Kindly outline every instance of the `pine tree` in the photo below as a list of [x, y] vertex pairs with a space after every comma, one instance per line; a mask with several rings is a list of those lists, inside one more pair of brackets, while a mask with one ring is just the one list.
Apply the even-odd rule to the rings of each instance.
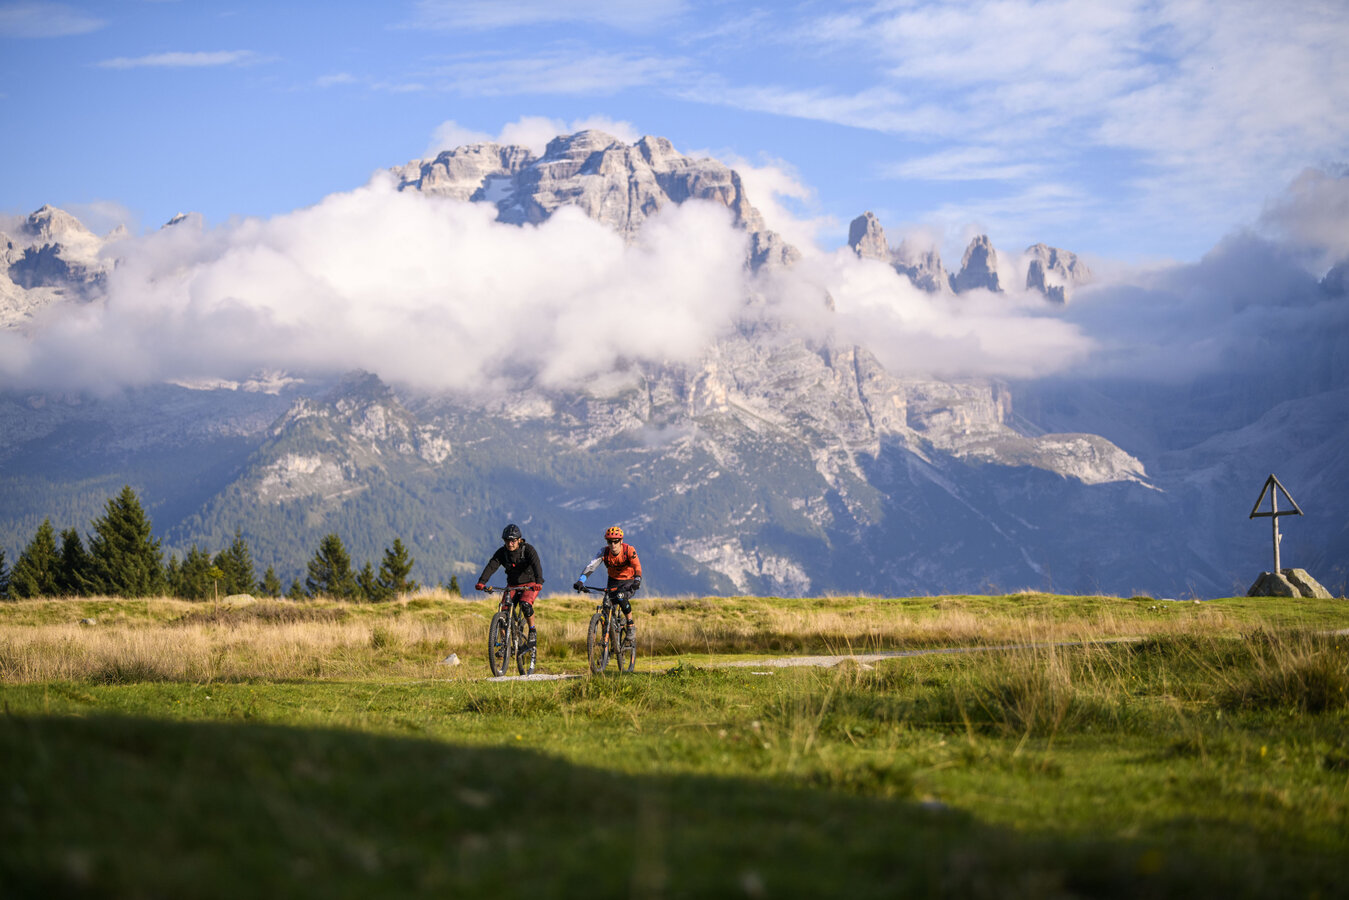
[[194, 544], [189, 550], [182, 563], [177, 566], [175, 571], [171, 561], [170, 571], [174, 576], [167, 587], [173, 596], [188, 600], [205, 600], [212, 596], [212, 583], [208, 573], [213, 563], [208, 554]]
[[306, 593], [310, 596], [326, 595], [339, 599], [351, 599], [357, 594], [358, 586], [351, 569], [350, 558], [339, 536], [331, 532], [321, 540], [319, 548], [308, 564], [308, 574], [305, 584]]
[[274, 567], [269, 565], [264, 574], [261, 584], [261, 591], [264, 596], [271, 598], [276, 598], [282, 596], [282, 586], [275, 572]]
[[16, 598], [51, 597], [59, 595], [60, 558], [55, 542], [54, 532], [49, 519], [44, 519], [34, 536], [16, 561], [10, 575], [9, 593]]
[[182, 598], [182, 594], [179, 589], [181, 581], [181, 564], [176, 554], [172, 554], [166, 564], [165, 571], [166, 590], [169, 596], [173, 597]]
[[457, 575], [451, 575], [451, 577], [447, 589], [448, 593], [455, 595], [461, 595], [461, 589], [457, 579]]
[[286, 593], [286, 598], [295, 601], [301, 601], [307, 599], [307, 595], [298, 578], [292, 580], [291, 586]]
[[9, 572], [6, 566], [6, 560], [3, 548], [0, 548], [0, 600], [9, 599]]
[[392, 598], [393, 594], [384, 587], [376, 576], [372, 564], [368, 560], [356, 577], [360, 599], [370, 602], [380, 602]]
[[165, 592], [164, 569], [159, 541], [153, 538], [151, 523], [132, 488], [126, 485], [117, 497], [107, 502], [105, 515], [95, 521], [89, 549], [94, 580], [100, 591], [111, 596], [140, 597], [156, 595]]
[[223, 574], [220, 584], [220, 589], [225, 595], [240, 594], [252, 594], [256, 589], [256, 581], [251, 552], [238, 529], [229, 548], [219, 553], [213, 561], [215, 566], [221, 570]]
[[78, 531], [73, 528], [68, 528], [61, 533], [62, 542], [60, 551], [61, 559], [58, 583], [60, 591], [67, 596], [88, 596], [97, 593], [93, 580], [92, 569], [92, 560], [85, 548]]
[[407, 578], [414, 563], [400, 539], [396, 538], [391, 548], [386, 548], [384, 558], [381, 564], [378, 579], [381, 588], [391, 596], [410, 593], [416, 590], [419, 585]]

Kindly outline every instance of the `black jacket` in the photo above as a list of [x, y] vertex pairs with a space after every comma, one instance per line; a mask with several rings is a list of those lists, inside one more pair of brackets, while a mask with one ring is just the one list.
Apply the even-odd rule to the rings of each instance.
[[522, 541], [521, 546], [512, 553], [504, 544], [498, 548], [489, 560], [478, 579], [478, 583], [485, 584], [499, 568], [503, 568], [507, 575], [507, 586], [531, 583], [543, 584], [544, 580], [541, 564], [537, 552], [531, 544]]

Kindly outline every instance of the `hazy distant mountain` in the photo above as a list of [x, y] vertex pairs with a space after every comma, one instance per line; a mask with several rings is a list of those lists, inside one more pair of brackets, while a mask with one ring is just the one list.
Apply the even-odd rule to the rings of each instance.
[[[1307, 522], [1287, 524], [1303, 562], [1332, 590], [1343, 588], [1349, 540], [1332, 502], [1349, 484], [1343, 415], [1349, 388], [1337, 343], [1317, 343], [1327, 368], [1200, 390], [1074, 379], [1005, 382], [895, 376], [865, 346], [790, 335], [749, 319], [690, 364], [629, 365], [589, 392], [528, 387], [477, 398], [410, 391], [363, 372], [328, 380], [297, 372], [245, 382], [195, 382], [128, 391], [110, 399], [36, 393], [0, 395], [0, 546], [15, 554], [45, 516], [83, 529], [124, 482], [138, 486], [169, 549], [220, 549], [241, 528], [259, 564], [295, 578], [325, 532], [338, 531], [358, 560], [375, 559], [396, 536], [411, 548], [422, 582], [475, 575], [505, 521], [516, 521], [543, 553], [551, 589], [565, 590], [609, 523], [622, 522], [643, 552], [652, 590], [801, 594], [840, 592], [899, 594], [1048, 588], [1061, 591], [1214, 595], [1240, 593], [1260, 570], [1248, 511], [1263, 478], [1257, 461], [1279, 453], [1286, 484], [1306, 485]], [[538, 223], [571, 206], [634, 241], [655, 211], [696, 198], [721, 203], [749, 236], [748, 267], [793, 266], [800, 255], [765, 226], [736, 173], [716, 161], [685, 158], [659, 137], [629, 145], [595, 131], [555, 139], [540, 158], [525, 148], [477, 144], [394, 169], [401, 190], [493, 204], [502, 224]], [[903, 242], [894, 250], [870, 213], [853, 222], [849, 243], [858, 255], [890, 264], [927, 292], [1039, 290], [1051, 316], [1091, 274], [1072, 252], [1037, 244], [1007, 264], [984, 236], [972, 242], [957, 273], [948, 274], [935, 251]], [[8, 239], [4, 327], [20, 330], [46, 304], [91, 302], [110, 264], [105, 243], [59, 211], [43, 208], [23, 235]], [[1327, 275], [1322, 288], [1331, 297], [1343, 284]]]
[[[998, 293], [1005, 291], [1013, 273], [1002, 273], [1003, 264], [987, 235], [977, 235], [966, 248], [959, 271], [947, 273], [936, 248], [921, 247], [904, 239], [897, 248], [890, 249], [887, 235], [876, 216], [868, 211], [854, 219], [850, 225], [849, 244], [859, 258], [879, 260], [890, 264], [920, 289], [930, 293], [960, 293], [980, 289]], [[1072, 252], [1038, 243], [1027, 248], [1017, 264], [1017, 271], [1026, 273], [1023, 280], [1026, 289], [1037, 291], [1053, 302], [1063, 304], [1067, 302], [1073, 289], [1092, 280], [1091, 270]]]

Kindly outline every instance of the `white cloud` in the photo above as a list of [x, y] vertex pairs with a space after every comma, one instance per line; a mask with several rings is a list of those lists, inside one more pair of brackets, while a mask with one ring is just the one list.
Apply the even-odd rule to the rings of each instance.
[[[267, 220], [248, 219], [209, 230], [199, 217], [112, 245], [118, 258], [102, 302], [50, 306], [25, 335], [0, 331], [0, 383], [24, 387], [113, 389], [120, 385], [205, 378], [242, 379], [260, 370], [341, 371], [360, 367], [393, 381], [431, 389], [479, 392], [526, 382], [566, 389], [604, 380], [626, 362], [691, 363], [750, 311], [746, 299], [764, 291], [777, 324], [814, 340], [827, 330], [871, 346], [898, 371], [1024, 375], [1066, 365], [1088, 344], [1074, 329], [1052, 320], [1027, 319], [1028, 307], [1002, 298], [967, 298], [955, 305], [919, 293], [891, 269], [842, 254], [813, 256], [803, 265], [749, 282], [744, 265], [748, 240], [723, 205], [695, 200], [653, 215], [634, 244], [568, 206], [537, 227], [496, 223], [494, 207], [396, 191], [392, 178], [382, 173], [360, 190], [330, 196], [316, 206]], [[837, 314], [824, 313], [824, 292], [836, 298]]]
[[543, 52], [530, 56], [487, 56], [457, 60], [441, 65], [434, 70], [436, 88], [444, 91], [476, 97], [493, 97], [523, 94], [574, 94], [608, 96], [630, 88], [665, 84], [678, 79], [687, 65], [680, 59], [625, 52], [603, 52], [586, 49], [564, 49]]
[[[1045, 315], [1047, 308], [1038, 295], [973, 292], [958, 296], [929, 294], [920, 290], [890, 266], [874, 260], [859, 260], [847, 249], [807, 258], [791, 274], [771, 273], [761, 287], [776, 300], [780, 314], [799, 327], [802, 334], [818, 336], [829, 328], [843, 340], [869, 348], [893, 374], [960, 378], [980, 376], [1027, 378], [1060, 372], [1085, 360], [1096, 344], [1079, 326]], [[826, 291], [834, 301], [835, 313], [825, 317], [820, 299]]]
[[235, 51], [192, 52], [168, 52], [135, 57], [119, 57], [100, 61], [96, 65], [103, 68], [120, 69], [145, 68], [194, 68], [253, 65], [262, 62], [263, 58], [253, 51], [241, 50]]
[[359, 79], [349, 73], [343, 72], [322, 76], [316, 79], [314, 83], [316, 87], [325, 88], [359, 83]]
[[603, 25], [624, 30], [646, 30], [663, 24], [685, 12], [689, 5], [683, 0], [644, 0], [640, 4], [627, 0], [516, 0], [506, 3], [495, 0], [419, 0], [412, 26], [442, 30], [487, 30], [573, 22]]
[[1013, 161], [1005, 151], [995, 148], [972, 146], [910, 159], [883, 167], [883, 174], [890, 178], [941, 181], [1022, 180], [1042, 174], [1046, 168], [1043, 164]]
[[[923, 141], [934, 149], [918, 159], [900, 160], [889, 172], [911, 179], [1025, 181], [1043, 178], [1094, 195], [1086, 211], [1108, 210], [1124, 233], [1168, 228], [1177, 239], [1198, 233], [1209, 242], [1237, 221], [1252, 221], [1269, 184], [1285, 182], [1304, 167], [1349, 158], [1349, 5], [1342, 3], [1267, 4], [1261, 0], [1134, 0], [1105, 4], [1076, 0], [949, 0], [942, 2], [876, 0], [789, 24], [764, 37], [802, 65], [772, 81], [703, 76], [680, 93], [687, 99], [837, 124]], [[1093, 228], [1098, 221], [1080, 218], [1076, 223]]]
[[40, 38], [61, 37], [85, 34], [101, 29], [106, 25], [105, 21], [88, 15], [65, 4], [41, 2], [0, 3], [0, 36], [20, 38]]
[[[476, 391], [528, 376], [545, 385], [576, 385], [613, 369], [619, 358], [672, 362], [693, 356], [731, 322], [743, 296], [744, 234], [733, 229], [726, 208], [700, 202], [674, 207], [655, 217], [636, 246], [573, 209], [564, 209], [539, 227], [499, 225], [493, 208], [401, 192], [382, 174], [365, 187], [271, 220], [247, 220], [208, 230], [197, 219], [115, 245], [119, 264], [108, 280], [106, 302], [50, 307], [28, 339], [11, 332], [0, 334], [0, 374], [12, 383], [91, 388], [202, 377], [239, 378], [263, 368], [329, 372], [363, 367], [392, 380], [429, 388]], [[621, 313], [623, 328], [611, 328], [612, 316]]]
[[[773, 159], [757, 165], [734, 155], [720, 155], [723, 162], [740, 174], [749, 202], [760, 212], [768, 228], [778, 233], [789, 243], [806, 253], [816, 251], [821, 234], [836, 227], [836, 221], [830, 216], [802, 216], [793, 210], [791, 200], [798, 207], [809, 205], [815, 201], [815, 191], [804, 183], [791, 164], [783, 160]], [[694, 152], [694, 156], [713, 155]]]
[[[400, 191], [385, 172], [357, 191], [329, 196], [315, 206], [268, 220], [247, 219], [211, 229], [199, 217], [112, 245], [119, 262], [109, 276], [105, 300], [49, 306], [25, 333], [0, 331], [0, 384], [10, 387], [115, 389], [118, 385], [205, 378], [242, 379], [260, 370], [339, 371], [362, 367], [392, 381], [438, 390], [482, 392], [527, 382], [564, 389], [608, 383], [625, 362], [690, 363], [747, 317], [766, 318], [781, 331], [816, 340], [828, 334], [867, 346], [895, 373], [945, 377], [982, 376], [1028, 378], [1071, 372], [1134, 378], [1184, 378], [1250, 366], [1253, 354], [1349, 334], [1349, 304], [1321, 290], [1306, 266], [1307, 252], [1336, 253], [1349, 241], [1349, 178], [1309, 171], [1271, 206], [1264, 225], [1285, 235], [1279, 243], [1247, 231], [1230, 236], [1196, 265], [1104, 274], [1063, 309], [1021, 289], [1022, 261], [1002, 256], [1007, 292], [933, 295], [919, 291], [888, 265], [840, 252], [810, 254], [795, 267], [745, 274], [746, 237], [719, 203], [688, 202], [653, 215], [634, 244], [568, 206], [537, 227], [504, 225], [493, 207]], [[770, 165], [755, 169], [764, 193], [803, 197], [807, 193], [791, 173]]]
[[1269, 232], [1302, 248], [1309, 254], [1311, 267], [1317, 274], [1335, 263], [1349, 260], [1349, 170], [1337, 177], [1320, 169], [1307, 169], [1296, 178], [1285, 193], [1267, 205], [1259, 223]]

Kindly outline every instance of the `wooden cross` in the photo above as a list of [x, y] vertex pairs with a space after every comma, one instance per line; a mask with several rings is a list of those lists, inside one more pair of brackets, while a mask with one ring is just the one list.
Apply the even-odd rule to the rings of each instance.
[[[1270, 474], [1263, 487], [1261, 493], [1252, 510], [1249, 518], [1270, 517], [1272, 522], [1274, 559], [1273, 575], [1281, 573], [1280, 560], [1280, 547], [1281, 537], [1278, 526], [1278, 517], [1286, 515], [1303, 515], [1300, 508], [1274, 474]], [[1278, 509], [1278, 496], [1281, 492], [1293, 509], [1283, 510]], [[1270, 497], [1270, 510], [1260, 512], [1260, 507], [1268, 493]]]

